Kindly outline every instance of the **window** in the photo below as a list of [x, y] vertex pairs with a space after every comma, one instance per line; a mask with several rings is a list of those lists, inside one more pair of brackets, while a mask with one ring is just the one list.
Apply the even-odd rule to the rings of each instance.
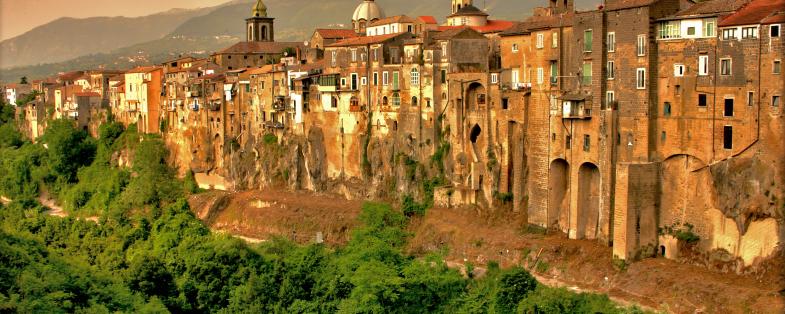
[[722, 30], [722, 39], [726, 40], [735, 39], [736, 37], [736, 29], [734, 28], [729, 28], [731, 29], [726, 29]]
[[727, 58], [720, 60], [721, 71], [721, 75], [728, 76], [732, 74], [732, 70], [731, 72], [732, 66], [731, 59]]
[[418, 100], [416, 96], [413, 96], [411, 100], [412, 107], [413, 106], [415, 107], [418, 106]]
[[544, 48], [544, 34], [540, 33], [536, 35], [536, 48], [540, 49]]
[[511, 71], [511, 80], [513, 87], [517, 87], [517, 83], [519, 82], [519, 70], [515, 69]]
[[681, 38], [680, 32], [681, 26], [681, 21], [667, 21], [665, 22], [661, 22], [659, 26], [659, 30], [658, 39], [674, 39]]
[[544, 71], [542, 67], [538, 67], [540, 68], [537, 68], [537, 83], [539, 84], [543, 84], [544, 80]]
[[443, 58], [446, 58], [447, 54], [447, 44], [448, 43], [445, 42], [441, 43], [441, 53]]
[[584, 135], [584, 139], [583, 148], [584, 152], [589, 152], [590, 150], [591, 144], [591, 140], [590, 135]]
[[707, 76], [709, 71], [709, 57], [706, 55], [702, 55], [700, 56], [699, 57], [699, 66], [698, 64], [699, 71], [698, 75], [703, 76]]
[[753, 106], [754, 104], [754, 92], [750, 91], [749, 91], [747, 95], [747, 106]]
[[683, 77], [685, 73], [685, 68], [683, 64], [678, 64], [674, 65], [674, 76], [677, 77]]
[[357, 50], [352, 48], [351, 53], [352, 62], [356, 62], [357, 60]]
[[646, 35], [638, 35], [637, 40], [637, 55], [640, 56], [645, 56], [646, 54]]
[[781, 27], [782, 26], [778, 24], [776, 25], [770, 25], [770, 37], [780, 37]]
[[746, 27], [742, 28], [742, 38], [745, 39], [752, 39], [757, 38], [758, 28], [756, 27]]
[[338, 99], [336, 97], [332, 97], [331, 100], [331, 107], [333, 108], [337, 108], [338, 106]]
[[608, 61], [607, 64], [607, 79], [611, 80], [615, 79], [615, 62], [613, 61]]
[[513, 53], [517, 53], [519, 50], [518, 44], [515, 44], [515, 42], [512, 46], [512, 51]]
[[583, 51], [586, 52], [590, 52], [592, 51], [593, 37], [593, 31], [591, 30], [588, 30], [584, 31], [584, 47]]
[[493, 84], [497, 84], [498, 82], [498, 73], [492, 73], [491, 76], [491, 83]]
[[[341, 86], [343, 87], [347, 85], [347, 83], [346, 78], [341, 78]], [[273, 86], [277, 86], [277, 80], [276, 80], [274, 81], [273, 82]]]
[[670, 117], [672, 112], [672, 106], [670, 102], [665, 102], [664, 105], [663, 111], [663, 115], [666, 117]]
[[351, 79], [351, 84], [350, 86], [351, 90], [357, 90], [358, 88], [358, 76], [356, 73], [352, 73], [350, 77]]
[[441, 83], [443, 84], [447, 83], [447, 71], [443, 69], [440, 72], [441, 76]]
[[610, 52], [615, 52], [616, 42], [615, 32], [611, 32], [607, 34], [607, 51]]
[[373, 75], [373, 86], [378, 86], [379, 81], [379, 77], [378, 72], [374, 72]]
[[729, 150], [733, 149], [733, 133], [732, 126], [724, 126], [723, 135], [723, 145], [724, 149]]
[[373, 51], [373, 61], [378, 61], [378, 48], [375, 48], [371, 51]]
[[331, 64], [334, 68], [336, 66], [337, 62], [337, 51], [332, 51], [331, 56]]
[[362, 86], [366, 86], [367, 84], [367, 77], [362, 77], [361, 80], [361, 84]]
[[415, 67], [414, 69], [412, 69], [410, 73], [411, 77], [411, 85], [414, 86], [419, 86], [420, 82], [420, 76], [418, 71]]
[[636, 78], [636, 83], [637, 89], [645, 89], [646, 87], [646, 69], [644, 68], [638, 68], [636, 72], [637, 73]]
[[781, 72], [781, 60], [774, 60], [773, 63], [773, 74], [780, 74]]
[[582, 81], [583, 85], [590, 85], [592, 81], [592, 63], [590, 62], [586, 62], [583, 64], [582, 75]]
[[732, 98], [728, 98], [724, 100], [724, 116], [727, 117], [733, 117], [734, 113], [734, 99]]
[[393, 71], [393, 79], [392, 77], [393, 83], [392, 81], [393, 88], [394, 90], [398, 90], [400, 89], [399, 82], [399, 72], [395, 71], [394, 73]]
[[393, 106], [400, 106], [401, 102], [400, 94], [398, 93], [394, 93], [392, 97], [392, 102]]
[[606, 94], [606, 100], [605, 105], [606, 103], [606, 108], [612, 108], [615, 101], [615, 95], [614, 91], [607, 91]]
[[557, 48], [558, 46], [558, 41], [559, 43], [558, 36], [558, 32], [553, 32], [552, 35], [552, 48]]
[[388, 86], [389, 84], [389, 72], [384, 71], [382, 77], [382, 83], [384, 86]]
[[558, 80], [558, 66], [556, 61], [551, 61], [550, 64], [550, 83], [553, 84], [557, 84]]
[[698, 106], [701, 107], [707, 107], [708, 102], [707, 95], [708, 94], [699, 94], [698, 97]]
[[502, 98], [502, 108], [503, 110], [507, 110], [509, 107], [509, 99], [507, 98]]
[[566, 138], [566, 145], [565, 143], [566, 149], [571, 149], [571, 136], [567, 135]]
[[716, 35], [716, 21], [715, 19], [711, 19], [709, 20], [705, 20], [703, 26], [703, 36], [706, 37], [715, 37]]
[[690, 36], [695, 36], [696, 34], [696, 27], [688, 27], [687, 30], [687, 35]]
[[772, 106], [775, 107], [779, 107], [780, 105], [780, 98], [782, 98], [778, 95], [774, 95], [773, 97], [772, 95]]

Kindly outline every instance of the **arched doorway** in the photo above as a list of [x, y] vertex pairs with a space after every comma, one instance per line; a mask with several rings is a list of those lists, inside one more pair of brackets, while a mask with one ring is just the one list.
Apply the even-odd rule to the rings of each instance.
[[599, 211], [600, 189], [600, 175], [598, 167], [591, 163], [585, 163], [579, 168], [577, 226], [576, 235], [578, 239], [596, 239], [599, 232]]
[[471, 130], [470, 133], [470, 138], [472, 151], [473, 161], [475, 162], [479, 162], [480, 151], [479, 151], [477, 143], [482, 132], [482, 130], [479, 125], [475, 124]]
[[477, 82], [470, 84], [466, 92], [465, 105], [465, 112], [474, 110], [478, 110], [480, 106], [484, 106], [486, 102], [486, 88], [481, 84]]
[[549, 196], [548, 223], [550, 227], [565, 231], [569, 230], [569, 183], [570, 167], [567, 161], [563, 159], [556, 159], [551, 163], [549, 171]]

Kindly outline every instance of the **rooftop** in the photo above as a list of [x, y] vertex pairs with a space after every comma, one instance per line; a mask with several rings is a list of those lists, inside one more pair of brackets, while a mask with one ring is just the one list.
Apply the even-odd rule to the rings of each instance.
[[472, 5], [466, 5], [448, 17], [469, 16], [488, 16], [490, 15], [483, 11]]
[[316, 33], [320, 34], [321, 37], [325, 39], [341, 39], [358, 37], [358, 34], [354, 30], [350, 29], [316, 29]]
[[[496, 33], [504, 31], [514, 26], [515, 22], [510, 21], [498, 20], [488, 20], [486, 25], [482, 26], [469, 26], [476, 31], [484, 34], [491, 33]], [[465, 26], [441, 26], [437, 29], [441, 31], [457, 28], [462, 28]]]
[[405, 35], [409, 33], [393, 33], [395, 34], [390, 34], [374, 36], [368, 36], [352, 38], [343, 40], [327, 46], [328, 47], [338, 47], [357, 46], [374, 44], [381, 43], [394, 38]]
[[785, 10], [785, 0], [754, 0], [736, 12], [719, 21], [719, 26], [723, 27], [728, 26], [749, 25], [753, 24], [768, 23], [782, 19], [781, 15]]
[[304, 48], [303, 43], [299, 42], [239, 42], [214, 54], [275, 54], [282, 53], [287, 48]]
[[414, 23], [413, 19], [405, 15], [396, 15], [398, 16], [394, 16], [380, 19], [373, 22], [368, 25], [370, 27], [381, 25], [384, 25], [396, 23]]

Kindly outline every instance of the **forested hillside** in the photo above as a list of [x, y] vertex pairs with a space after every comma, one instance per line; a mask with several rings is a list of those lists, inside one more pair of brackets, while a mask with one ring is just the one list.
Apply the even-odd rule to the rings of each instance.
[[[416, 257], [404, 255], [402, 249], [410, 237], [405, 231], [410, 218], [387, 204], [367, 203], [360, 217], [361, 224], [346, 247], [331, 248], [318, 244], [299, 246], [281, 238], [255, 247], [226, 235], [213, 233], [193, 216], [185, 199], [187, 195], [199, 192], [191, 176], [178, 180], [167, 163], [168, 153], [159, 137], [140, 135], [133, 126], [124, 130], [119, 123], [106, 123], [100, 129], [100, 138], [94, 139], [65, 120], [52, 121], [40, 143], [28, 143], [14, 128], [13, 111], [0, 104], [0, 193], [8, 202], [0, 210], [0, 312], [40, 313], [105, 312], [161, 313], [168, 312], [210, 313], [214, 312], [281, 313], [428, 313], [432, 312], [489, 313], [625, 313], [638, 311], [617, 307], [605, 296], [573, 293], [540, 285], [531, 275], [521, 268], [503, 270], [491, 263], [487, 274], [481, 279], [466, 277], [447, 267], [439, 255]], [[41, 194], [53, 196], [70, 213], [68, 218], [53, 217], [38, 201]]]

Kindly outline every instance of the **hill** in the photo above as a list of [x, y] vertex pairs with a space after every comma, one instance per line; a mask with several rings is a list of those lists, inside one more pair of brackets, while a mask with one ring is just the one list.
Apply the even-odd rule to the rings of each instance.
[[120, 48], [161, 38], [189, 19], [206, 14], [212, 9], [174, 10], [149, 16], [133, 18], [121, 17], [98, 17], [82, 19], [62, 18], [36, 28], [22, 35], [0, 42], [0, 68], [7, 68], [45, 63], [55, 63], [94, 53], [111, 51]]

